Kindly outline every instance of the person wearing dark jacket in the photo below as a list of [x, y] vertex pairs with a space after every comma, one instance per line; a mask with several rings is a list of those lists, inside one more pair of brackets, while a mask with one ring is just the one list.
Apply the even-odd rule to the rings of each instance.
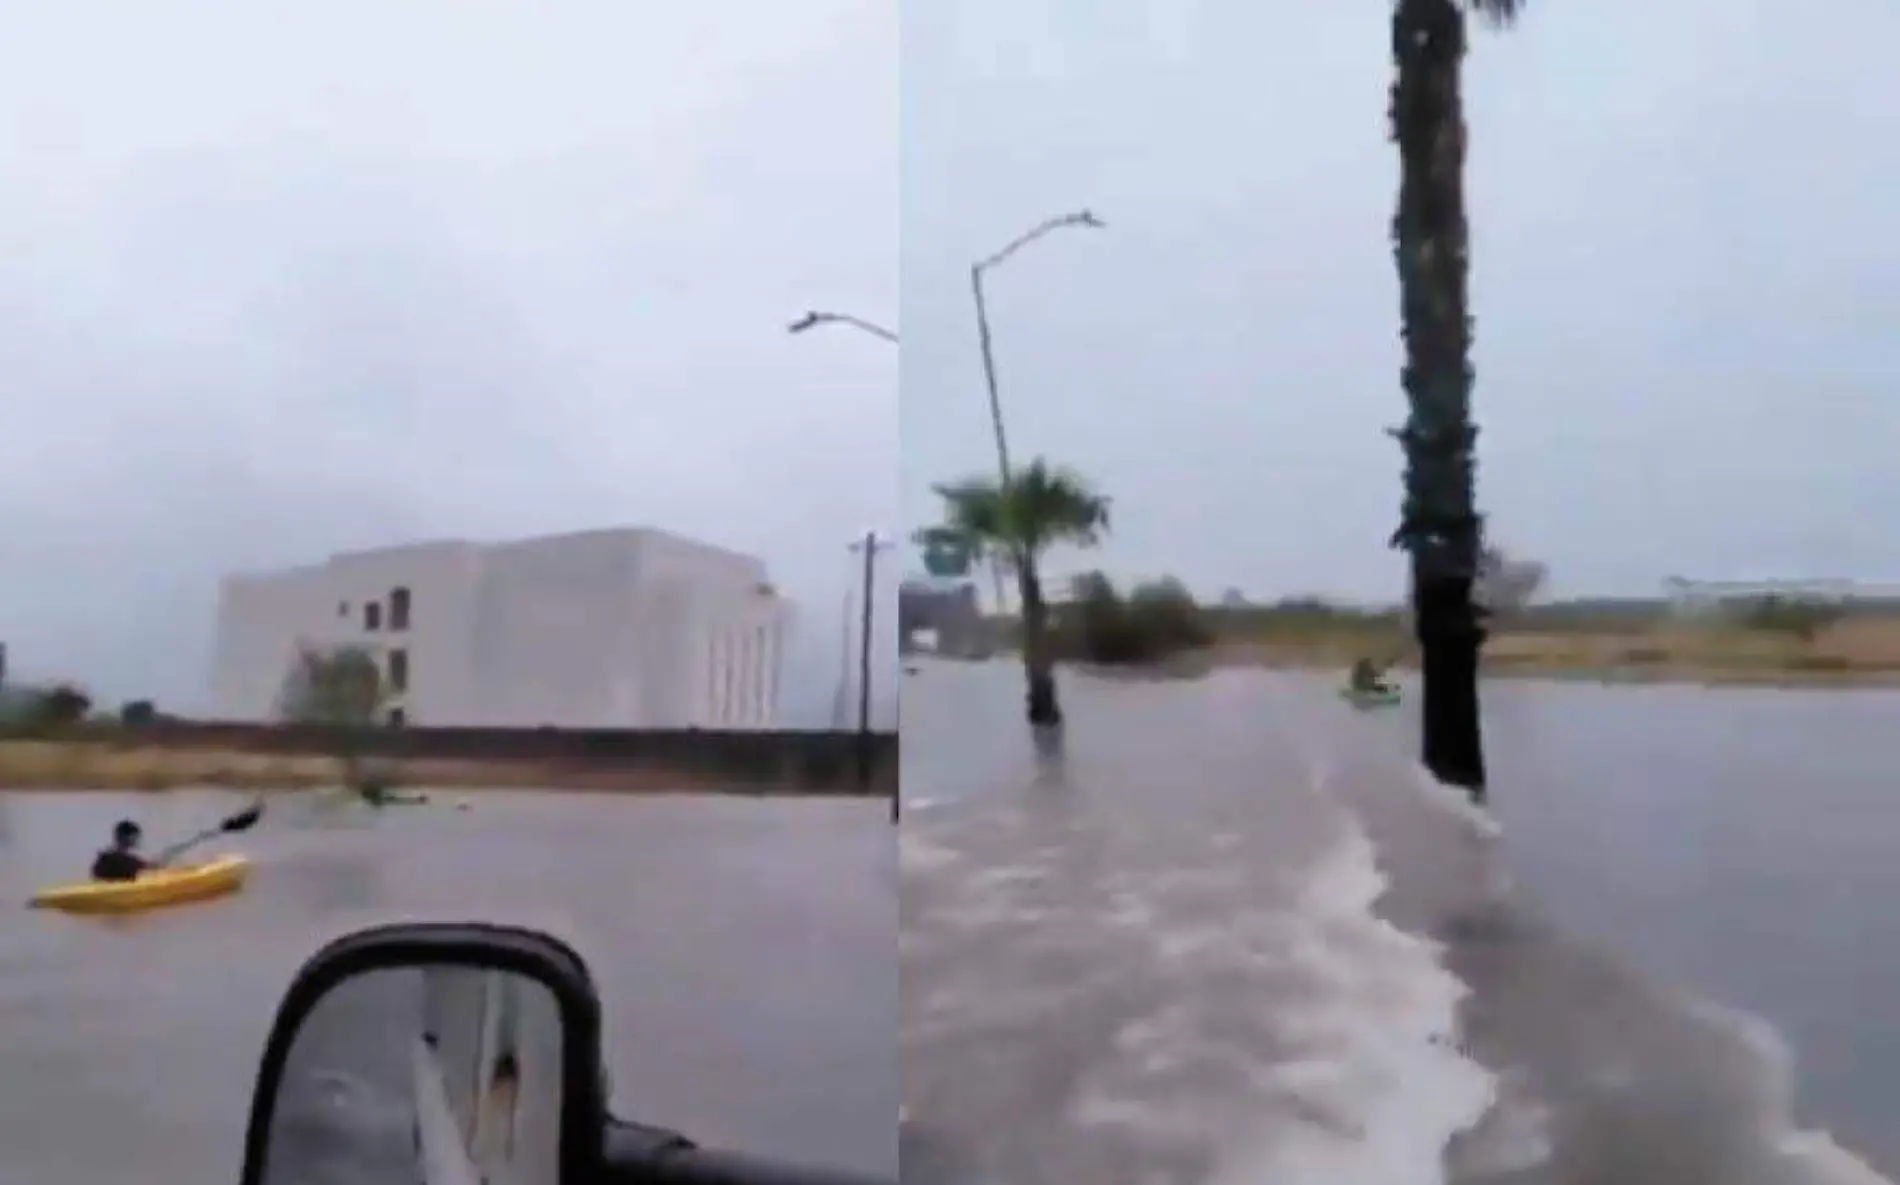
[[1352, 666], [1349, 677], [1349, 689], [1355, 694], [1379, 694], [1389, 691], [1390, 687], [1384, 680], [1382, 670], [1369, 659], [1360, 657]]
[[142, 828], [133, 820], [122, 820], [113, 828], [112, 845], [98, 853], [92, 866], [91, 875], [94, 880], [113, 882], [134, 880], [142, 873], [155, 866], [139, 854], [138, 850], [142, 837]]

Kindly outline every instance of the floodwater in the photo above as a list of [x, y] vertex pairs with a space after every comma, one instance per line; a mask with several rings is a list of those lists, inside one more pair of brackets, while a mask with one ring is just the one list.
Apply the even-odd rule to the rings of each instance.
[[[895, 1174], [896, 868], [887, 809], [881, 802], [480, 793], [469, 810], [325, 808], [302, 798], [273, 798], [258, 828], [220, 843], [255, 858], [250, 886], [233, 898], [125, 919], [92, 919], [22, 909], [0, 914], [0, 1029], [7, 1053], [0, 1074], [0, 1179], [81, 1185], [236, 1179], [254, 1076], [277, 1004], [299, 965], [325, 941], [358, 926], [396, 920], [484, 920], [535, 925], [571, 940], [591, 964], [602, 998], [615, 1110], [624, 1117], [675, 1127], [709, 1145]], [[0, 795], [0, 895], [22, 902], [33, 888], [80, 875], [117, 817], [138, 816], [153, 848], [211, 825], [243, 802], [216, 792], [155, 796], [61, 792]]]
[[1878, 788], [1900, 749], [1900, 697], [1500, 683], [1486, 690], [1495, 820], [1415, 772], [1412, 709], [1354, 713], [1323, 677], [1239, 670], [1190, 684], [1066, 680], [1069, 727], [1060, 752], [1035, 752], [1018, 720], [1021, 675], [1006, 667], [930, 665], [906, 682], [901, 968], [907, 1181], [1117, 1185], [1469, 1182], [1473, 1185], [1877, 1182], [1900, 1166], [1890, 1100], [1900, 1094], [1900, 920], [1891, 912], [1900, 811]]

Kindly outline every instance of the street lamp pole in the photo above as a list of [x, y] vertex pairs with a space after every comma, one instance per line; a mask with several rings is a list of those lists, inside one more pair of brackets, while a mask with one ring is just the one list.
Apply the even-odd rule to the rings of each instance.
[[1024, 247], [1053, 231], [1066, 228], [1102, 229], [1106, 225], [1088, 209], [1044, 220], [991, 255], [973, 264], [971, 268], [971, 285], [976, 311], [980, 346], [1002, 486], [1007, 488], [1012, 474], [1002, 413], [983, 283], [984, 274], [1002, 264]]

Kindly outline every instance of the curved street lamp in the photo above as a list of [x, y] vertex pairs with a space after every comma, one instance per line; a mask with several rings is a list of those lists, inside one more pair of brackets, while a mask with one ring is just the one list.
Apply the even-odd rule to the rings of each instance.
[[1000, 472], [1003, 484], [1007, 486], [1012, 477], [994, 362], [991, 331], [988, 321], [983, 285], [984, 273], [1001, 265], [1023, 248], [1053, 231], [1066, 228], [1103, 229], [1107, 225], [1087, 209], [1047, 219], [1028, 230], [991, 255], [971, 266], [971, 285], [976, 307], [979, 339]]
[[849, 326], [894, 344], [899, 342], [897, 333], [869, 321], [847, 314], [812, 311], [788, 326], [788, 332], [795, 335], [825, 324], [840, 324]]

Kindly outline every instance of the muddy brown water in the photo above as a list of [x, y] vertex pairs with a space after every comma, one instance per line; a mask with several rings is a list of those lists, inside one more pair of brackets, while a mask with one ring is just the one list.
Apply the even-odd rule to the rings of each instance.
[[1434, 989], [1404, 942], [1354, 923], [1356, 872], [1326, 854], [1357, 831], [1387, 885], [1376, 912], [1401, 930], [1439, 943], [1438, 961], [1469, 992], [1459, 1010], [1464, 1050], [1489, 1072], [1502, 1103], [1451, 1151], [1442, 1171], [1470, 1185], [1870, 1182], [1900, 1170], [1900, 913], [1889, 906], [1900, 894], [1900, 693], [1496, 683], [1485, 690], [1497, 834], [1488, 834], [1414, 776], [1414, 708], [1354, 713], [1325, 676], [1239, 670], [1180, 684], [1065, 680], [1068, 733], [1059, 752], [1032, 746], [1019, 722], [1021, 675], [1010, 666], [928, 665], [905, 684], [902, 984], [907, 1180], [1232, 1185], [1436, 1181], [1448, 1106], [1470, 1083], [1417, 1051], [1454, 1038], [1423, 1023]]
[[876, 802], [482, 792], [468, 810], [325, 810], [297, 797], [275, 798], [256, 831], [206, 846], [244, 852], [257, 860], [247, 890], [233, 898], [125, 919], [75, 918], [23, 908], [32, 888], [74, 878], [119, 816], [139, 817], [153, 847], [211, 824], [242, 801], [220, 792], [138, 795], [65, 792], [0, 794], [0, 897], [20, 904], [0, 919], [0, 1179], [78, 1185], [236, 1180], [253, 1079], [277, 1003], [299, 964], [326, 940], [357, 926], [399, 919], [524, 921], [569, 937], [591, 963], [603, 999], [615, 1109], [626, 1117], [678, 1127], [706, 1143], [890, 1174], [896, 1170], [896, 860], [886, 805]]

